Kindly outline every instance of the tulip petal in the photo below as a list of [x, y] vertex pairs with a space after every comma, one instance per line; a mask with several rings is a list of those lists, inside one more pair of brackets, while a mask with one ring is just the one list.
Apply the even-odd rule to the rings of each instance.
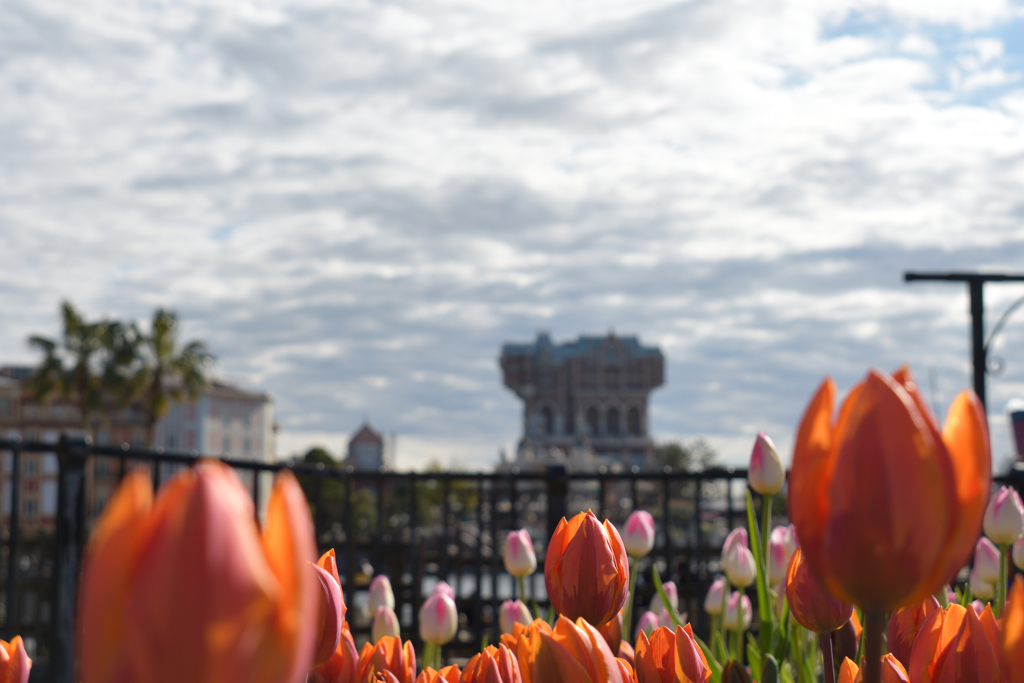
[[1024, 577], [1017, 576], [1009, 592], [1006, 611], [1003, 617], [1001, 640], [1002, 665], [1006, 675], [1006, 683], [1024, 683]]
[[957, 515], [953, 518], [954, 525], [944, 552], [944, 562], [936, 567], [937, 571], [930, 579], [930, 583], [943, 583], [949, 581], [969, 559], [980, 531], [991, 486], [991, 459], [988, 428], [984, 410], [973, 391], [965, 390], [959, 394], [950, 406], [942, 434], [942, 438], [952, 463], [955, 490]]
[[[788, 490], [788, 510], [801, 542], [806, 549], [816, 549], [821, 545], [829, 503], [828, 498], [820, 492], [827, 487], [832, 466], [830, 453], [833, 441], [833, 435], [831, 422], [836, 389], [834, 382], [827, 377], [822, 383], [805, 411], [797, 433]], [[819, 554], [811, 551], [815, 558]]]
[[533, 683], [561, 683], [565, 681], [572, 681], [576, 683], [604, 683], [594, 681], [583, 664], [550, 635], [544, 632], [538, 632], [539, 645], [532, 674]]
[[840, 667], [837, 683], [855, 683], [859, 672], [859, 667], [850, 658], [845, 658]]
[[[823, 572], [811, 565], [833, 595], [868, 608], [891, 609], [907, 602], [920, 600], [938, 586], [921, 584], [921, 579], [933, 573], [936, 560], [941, 557], [951, 524], [952, 483], [951, 468], [944, 444], [931, 434], [927, 421], [919, 414], [913, 400], [899, 384], [878, 370], [871, 370], [858, 395], [848, 398], [836, 432], [835, 472], [826, 491], [831, 499], [818, 561], [828, 564]], [[801, 542], [806, 541], [798, 526]]]

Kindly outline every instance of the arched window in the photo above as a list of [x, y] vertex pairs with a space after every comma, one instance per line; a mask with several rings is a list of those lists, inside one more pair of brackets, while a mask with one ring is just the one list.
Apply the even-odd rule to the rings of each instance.
[[542, 410], [543, 423], [545, 434], [550, 435], [554, 433], [554, 418], [552, 408], [545, 406]]
[[638, 435], [641, 433], [640, 422], [640, 417], [639, 410], [635, 407], [629, 409], [627, 416], [627, 428], [630, 435]]
[[599, 418], [597, 409], [592, 407], [586, 412], [586, 421], [588, 434], [594, 435], [598, 434]]
[[607, 416], [607, 430], [610, 435], [618, 435], [620, 431], [619, 418], [619, 411], [614, 407], [609, 409]]

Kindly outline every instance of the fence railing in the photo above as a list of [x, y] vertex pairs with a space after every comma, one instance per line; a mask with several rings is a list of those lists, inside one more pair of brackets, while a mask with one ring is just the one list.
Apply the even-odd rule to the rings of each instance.
[[[559, 519], [588, 509], [620, 526], [633, 509], [646, 509], [654, 516], [658, 532], [655, 547], [638, 575], [634, 621], [654, 595], [650, 567], [656, 563], [664, 580], [676, 581], [682, 612], [688, 612], [696, 632], [706, 634], [709, 625], [700, 605], [719, 566], [720, 547], [729, 529], [745, 524], [746, 470], [725, 468], [697, 472], [647, 471], [568, 473], [561, 468], [522, 473], [366, 472], [315, 464], [216, 458], [236, 469], [250, 490], [258, 510], [265, 504], [273, 473], [288, 468], [298, 477], [310, 502], [319, 550], [336, 549], [351, 628], [358, 643], [369, 636], [368, 586], [372, 576], [383, 573], [391, 578], [403, 637], [420, 647], [415, 615], [437, 580], [447, 581], [455, 590], [460, 619], [458, 635], [443, 653], [448, 657], [467, 657], [478, 651], [483, 640], [498, 642], [498, 611], [502, 600], [518, 597], [547, 611], [542, 568], [544, 549]], [[105, 500], [96, 492], [111, 487], [132, 467], [147, 466], [157, 486], [178, 468], [195, 464], [201, 455], [96, 445], [64, 436], [57, 444], [0, 440], [0, 453], [6, 453], [2, 476], [4, 495], [0, 521], [6, 516], [4, 545], [0, 552], [0, 590], [5, 638], [21, 633], [34, 657], [33, 680], [74, 681], [74, 616], [81, 554], [89, 531]], [[527, 581], [524, 596], [518, 596], [517, 584], [503, 569], [502, 550], [506, 532], [526, 527], [537, 545], [539, 571]], [[39, 514], [55, 506], [22, 510], [23, 489], [33, 480], [38, 484], [30, 493], [38, 498], [39, 479], [45, 488], [56, 478], [56, 504], [51, 516]], [[42, 453], [48, 461], [25, 474], [25, 459]], [[1002, 478], [1024, 491], [1024, 468]], [[776, 500], [776, 524], [785, 523], [785, 502]]]

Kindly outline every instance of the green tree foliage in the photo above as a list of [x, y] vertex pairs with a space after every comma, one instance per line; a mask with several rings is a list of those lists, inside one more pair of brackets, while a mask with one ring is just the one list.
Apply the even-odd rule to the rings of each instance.
[[704, 439], [700, 437], [685, 444], [673, 441], [658, 445], [655, 451], [656, 456], [663, 465], [671, 466], [674, 471], [689, 471], [699, 465], [703, 469], [707, 469], [716, 465], [717, 454], [713, 447]]

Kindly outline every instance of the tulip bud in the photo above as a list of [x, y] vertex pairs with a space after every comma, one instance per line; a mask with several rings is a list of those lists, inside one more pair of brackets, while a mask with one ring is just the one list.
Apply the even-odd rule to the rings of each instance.
[[597, 627], [597, 631], [601, 634], [612, 653], [618, 653], [622, 642], [623, 618], [623, 614], [621, 610], [616, 616], [601, 626]]
[[726, 629], [734, 631], [740, 628], [741, 623], [744, 631], [750, 628], [752, 620], [752, 605], [750, 600], [746, 595], [742, 595], [738, 592], [732, 592], [727, 603], [725, 614], [724, 623]]
[[503, 556], [506, 571], [514, 577], [523, 577], [531, 574], [537, 569], [537, 562], [532, 540], [526, 528], [516, 531], [510, 532], [506, 538]]
[[977, 574], [978, 579], [987, 583], [995, 583], [999, 580], [1000, 570], [1000, 552], [993, 542], [986, 538], [981, 536], [976, 544], [974, 560], [974, 570]]
[[757, 575], [756, 564], [752, 552], [745, 546], [737, 545], [733, 546], [723, 558], [723, 569], [731, 584], [741, 588], [745, 588], [753, 584]]
[[525, 626], [529, 626], [532, 622], [533, 618], [525, 604], [520, 600], [508, 600], [503, 602], [499, 610], [499, 623], [502, 633], [513, 633], [515, 623], [519, 623]]
[[437, 593], [439, 592], [444, 594], [454, 601], [456, 597], [454, 589], [445, 581], [439, 581], [434, 587], [431, 593]]
[[[415, 683], [460, 683], [461, 674], [458, 665], [450, 665], [438, 671], [430, 667], [424, 668], [416, 679]], [[339, 683], [348, 683], [348, 681], [343, 681]]]
[[400, 623], [394, 610], [385, 604], [377, 608], [372, 622], [371, 631], [371, 642], [376, 643], [386, 636], [397, 637], [400, 635]]
[[[416, 677], [416, 658], [411, 641], [407, 641], [403, 644], [399, 637], [385, 636], [374, 644], [366, 643], [360, 652], [357, 667], [356, 676], [353, 680], [362, 683], [383, 680], [393, 683], [386, 675], [375, 678], [380, 673], [387, 672], [400, 683], [413, 683]], [[380, 609], [390, 609], [383, 605]]]
[[[676, 584], [672, 580], [662, 584], [663, 590], [670, 604], [674, 610], [678, 610], [679, 606], [678, 591]], [[650, 610], [656, 612], [666, 611], [664, 605], [659, 594], [655, 591], [650, 604]]]
[[310, 563], [311, 570], [315, 573], [320, 589], [318, 593], [319, 601], [319, 623], [317, 644], [314, 652], [313, 665], [318, 666], [332, 657], [339, 645], [343, 624], [343, 602], [340, 584], [324, 568]]
[[661, 625], [659, 617], [653, 611], [646, 611], [639, 618], [637, 626], [637, 639], [640, 633], [644, 633], [649, 638], [654, 630], [660, 627]]
[[723, 670], [721, 679], [722, 683], [752, 683], [751, 677], [745, 666], [735, 660], [730, 660], [725, 666]]
[[909, 667], [912, 646], [923, 624], [932, 613], [941, 609], [939, 602], [934, 596], [930, 596], [920, 603], [899, 609], [892, 613], [888, 624], [887, 646], [889, 650], [905, 667]]
[[458, 615], [455, 603], [445, 591], [436, 591], [425, 600], [420, 610], [419, 617], [419, 626], [421, 638], [424, 642], [439, 645], [444, 645], [453, 639], [458, 629]]
[[625, 526], [625, 532], [622, 536], [623, 543], [628, 554], [636, 558], [644, 557], [650, 553], [653, 548], [655, 540], [655, 527], [653, 517], [649, 512], [642, 510], [634, 510], [627, 519]]
[[[588, 673], [591, 680], [607, 683], [629, 683], [632, 679], [632, 674], [624, 663], [617, 661], [604, 639], [591, 624], [581, 617], [574, 623], [564, 616], [560, 616], [550, 634], [541, 629], [535, 633], [538, 639], [531, 679], [532, 683], [565, 682], [585, 680]], [[524, 658], [520, 656], [518, 661], [523, 662]]]
[[309, 672], [308, 683], [348, 683], [356, 681], [356, 668], [359, 657], [351, 633], [346, 624], [342, 631], [338, 646], [330, 658]]
[[910, 660], [910, 679], [918, 683], [927, 683], [943, 681], [1000, 681], [1000, 668], [998, 660], [998, 635], [999, 629], [989, 611], [981, 618], [971, 609], [954, 604], [933, 613], [923, 624], [913, 645]]
[[1016, 567], [1022, 571], [1024, 571], [1024, 539], [1021, 539], [1014, 544], [1012, 548], [1012, 560]]
[[739, 527], [730, 532], [727, 536], [723, 544], [722, 551], [722, 557], [724, 558], [734, 546], [740, 545], [744, 547], [748, 547], [748, 535], [746, 529]]
[[16, 636], [9, 642], [0, 640], [0, 681], [7, 683], [28, 683], [32, 661], [27, 656], [21, 636]]
[[564, 519], [560, 521], [547, 548], [545, 559], [545, 585], [551, 604], [557, 612], [567, 617], [582, 618], [597, 627], [614, 617], [625, 604], [628, 594], [629, 569], [627, 555], [618, 532], [610, 522], [600, 523], [592, 512], [576, 514], [570, 522]]
[[704, 601], [704, 610], [710, 615], [717, 615], [721, 614], [722, 610], [725, 586], [725, 577], [719, 577], [713, 581], [709, 588]]
[[637, 683], [662, 683], [666, 681], [684, 681], [688, 683], [704, 683], [710, 679], [711, 671], [706, 659], [693, 638], [691, 626], [687, 625], [676, 628], [675, 632], [665, 627], [657, 628], [649, 638], [643, 632], [638, 636], [634, 662]]
[[843, 661], [840, 667], [837, 683], [855, 683], [859, 673], [859, 666], [854, 661], [847, 657]]
[[785, 482], [785, 469], [778, 453], [770, 437], [762, 432], [757, 436], [751, 456], [748, 472], [748, 481], [752, 489], [763, 495], [773, 495], [781, 490]]
[[997, 544], [1002, 545], [1012, 544], [1024, 536], [1024, 504], [1016, 490], [1010, 487], [1002, 486], [991, 498], [984, 515], [983, 526], [985, 535]]
[[394, 609], [395, 605], [395, 600], [390, 581], [387, 576], [382, 574], [374, 578], [369, 587], [369, 609], [370, 613], [375, 615], [379, 607], [384, 606]]
[[769, 537], [768, 554], [768, 570], [767, 579], [770, 586], [777, 586], [784, 578], [788, 565], [797, 546], [795, 534], [792, 525], [784, 526], [779, 526], [773, 529]]
[[787, 572], [786, 585], [786, 592], [791, 614], [802, 626], [818, 633], [828, 633], [840, 627], [850, 619], [853, 612], [853, 606], [834, 598], [816, 578], [802, 555], [802, 549], [798, 548], [791, 561]]
[[881, 683], [909, 683], [909, 678], [905, 668], [890, 652], [882, 656], [881, 669], [881, 675], [880, 679]]
[[488, 646], [468, 660], [462, 672], [460, 683], [521, 683], [522, 679], [519, 665], [515, 656], [505, 645], [501, 644], [497, 646]]
[[970, 573], [969, 584], [973, 596], [986, 601], [994, 599], [995, 594], [995, 588], [993, 583], [984, 580], [979, 574], [977, 565]]

